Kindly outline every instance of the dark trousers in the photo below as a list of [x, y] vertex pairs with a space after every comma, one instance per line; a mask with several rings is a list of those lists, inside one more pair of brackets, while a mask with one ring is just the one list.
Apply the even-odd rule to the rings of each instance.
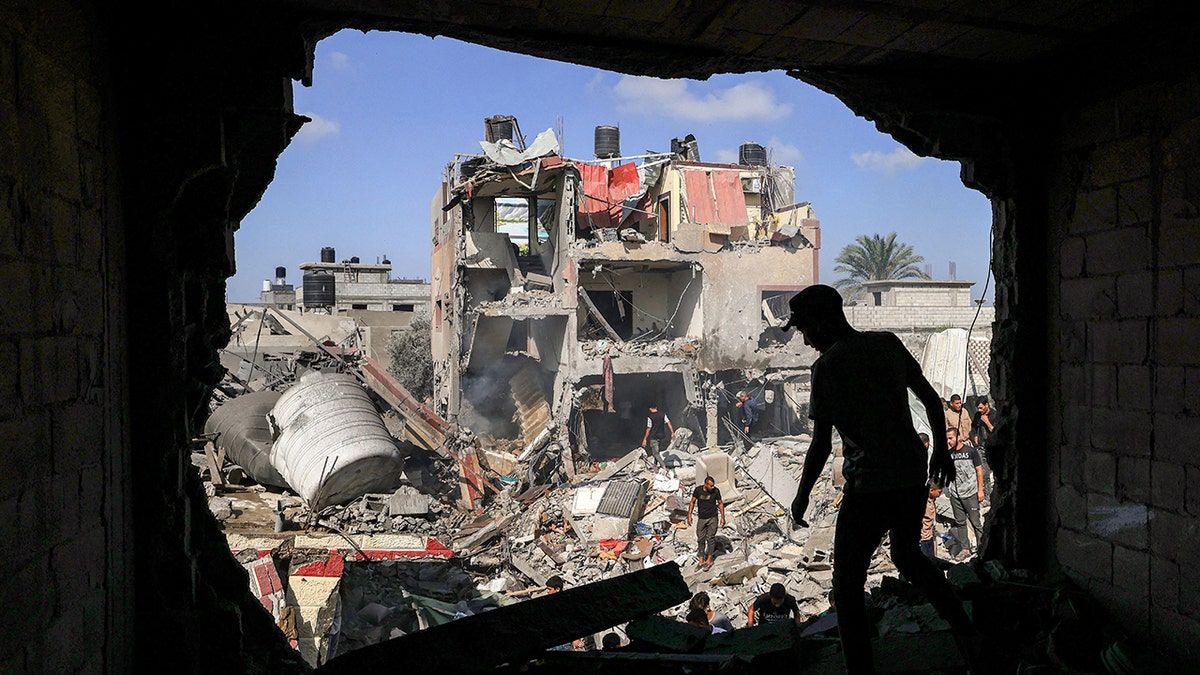
[[904, 578], [918, 587], [957, 634], [964, 635], [973, 632], [969, 619], [946, 578], [920, 550], [920, 532], [928, 495], [928, 486], [922, 485], [877, 493], [859, 493], [849, 488], [845, 491], [836, 524], [833, 569], [833, 597], [838, 617], [841, 644], [848, 673], [874, 673], [869, 627], [864, 600], [864, 589], [871, 558], [885, 534], [890, 534], [892, 561]]
[[957, 550], [951, 552], [956, 555], [960, 550], [972, 550], [967, 527], [968, 522], [974, 531], [976, 546], [981, 542], [982, 530], [980, 514], [980, 504], [977, 493], [972, 493], [966, 497], [957, 497], [952, 494], [948, 495], [952, 508], [955, 523], [951, 530], [951, 534], [957, 541]]
[[[647, 448], [656, 463], [659, 467], [666, 467], [660, 452], [662, 447], [663, 441], [656, 439], [648, 439]], [[665, 443], [669, 446], [669, 440]]]
[[705, 558], [714, 555], [716, 547], [716, 536], [718, 529], [719, 518], [716, 516], [709, 518], [697, 518], [696, 529], [698, 549], [698, 557]]
[[920, 550], [925, 556], [933, 561], [936, 557], [934, 543], [934, 539], [920, 540]]

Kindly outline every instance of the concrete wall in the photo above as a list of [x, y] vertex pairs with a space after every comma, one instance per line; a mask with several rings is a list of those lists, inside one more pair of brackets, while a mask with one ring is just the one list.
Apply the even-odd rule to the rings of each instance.
[[1056, 270], [1049, 318], [1056, 340], [1052, 375], [1061, 393], [1052, 400], [1053, 482], [1055, 553], [1065, 572], [1099, 597], [1137, 635], [1195, 652], [1200, 638], [1200, 492], [1200, 293], [1200, 119], [1200, 86], [1194, 76], [1180, 81], [1112, 93], [1074, 111], [1063, 120], [1063, 161], [1057, 172], [1050, 216], [1054, 239], [1051, 263]]
[[[61, 3], [56, 13], [0, 11], [0, 308], [0, 508], [5, 561], [0, 600], [6, 620], [0, 623], [0, 672], [132, 672], [133, 541], [130, 520], [130, 453], [126, 339], [127, 309], [120, 280], [125, 266], [112, 112], [104, 96], [103, 63], [91, 49], [101, 22], [88, 3]], [[77, 29], [65, 35], [57, 28], [64, 23]]]

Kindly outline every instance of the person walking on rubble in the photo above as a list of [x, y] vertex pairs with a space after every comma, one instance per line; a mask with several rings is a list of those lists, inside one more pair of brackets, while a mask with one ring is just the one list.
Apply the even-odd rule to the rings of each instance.
[[704, 569], [712, 566], [715, 552], [719, 510], [720, 526], [725, 526], [725, 509], [720, 490], [715, 485], [715, 480], [710, 476], [706, 476], [702, 484], [694, 489], [689, 505], [686, 522], [691, 526], [693, 510], [697, 511], [697, 522], [696, 531], [699, 568]]
[[984, 484], [981, 458], [977, 449], [964, 443], [956, 430], [950, 427], [946, 431], [947, 442], [956, 472], [953, 483], [949, 485], [948, 494], [952, 508], [955, 523], [951, 533], [956, 540], [958, 550], [954, 551], [954, 560], [960, 562], [965, 560], [973, 554], [968, 537], [968, 521], [973, 531], [977, 547], [982, 535], [980, 509], [984, 496]]
[[743, 432], [749, 439], [751, 436], [751, 430], [756, 427], [759, 417], [759, 405], [756, 398], [750, 397], [745, 390], [741, 390], [736, 394], [737, 400], [736, 407], [741, 408], [741, 423], [743, 428]]
[[661, 455], [663, 440], [668, 444], [673, 440], [675, 433], [672, 424], [664, 412], [659, 410], [657, 403], [649, 405], [649, 412], [647, 417], [646, 428], [641, 445], [644, 450], [648, 448], [658, 467], [666, 467]]
[[[930, 479], [946, 486], [955, 474], [944, 434], [935, 434], [933, 454], [929, 457], [914, 427], [908, 403], [909, 389], [923, 403], [931, 429], [945, 428], [941, 399], [922, 373], [918, 363], [894, 334], [886, 332], [861, 332], [848, 325], [841, 295], [829, 285], [813, 285], [791, 297], [791, 315], [783, 330], [797, 327], [806, 343], [821, 353], [812, 367], [810, 416], [814, 422], [813, 438], [805, 459], [799, 487], [791, 508], [794, 521], [803, 527], [813, 488], [832, 451], [832, 429], [837, 428], [843, 443], [845, 486], [837, 519], [833, 556], [833, 591], [843, 655], [848, 673], [874, 673], [874, 665], [863, 591], [872, 556], [886, 534], [890, 534], [892, 560], [904, 578], [918, 586], [950, 626], [970, 667], [975, 668], [979, 636], [945, 576], [920, 551], [920, 534]], [[861, 394], [871, 391], [871, 404], [864, 411]]]

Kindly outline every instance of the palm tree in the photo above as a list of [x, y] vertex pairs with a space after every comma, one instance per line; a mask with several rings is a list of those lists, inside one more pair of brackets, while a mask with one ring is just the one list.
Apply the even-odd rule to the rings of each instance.
[[855, 244], [847, 245], [835, 259], [836, 264], [834, 272], [847, 274], [833, 284], [842, 294], [846, 304], [853, 304], [863, 293], [862, 282], [878, 280], [923, 279], [930, 278], [917, 266], [924, 262], [924, 257], [915, 254], [911, 245], [896, 241], [897, 234], [893, 232], [885, 237], [878, 234], [857, 236]]

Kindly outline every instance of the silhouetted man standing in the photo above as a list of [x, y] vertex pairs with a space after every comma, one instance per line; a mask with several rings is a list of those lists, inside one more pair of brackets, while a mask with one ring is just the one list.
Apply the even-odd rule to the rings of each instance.
[[[833, 598], [838, 614], [840, 638], [848, 673], [874, 673], [864, 594], [868, 565], [883, 536], [890, 533], [892, 561], [905, 578], [919, 586], [952, 628], [969, 663], [974, 663], [978, 635], [944, 576], [920, 550], [920, 533], [928, 495], [928, 479], [947, 484], [955, 477], [944, 434], [935, 434], [931, 461], [912, 423], [907, 391], [911, 389], [925, 407], [930, 426], [938, 430], [944, 421], [941, 399], [920, 371], [920, 366], [894, 334], [883, 332], [858, 332], [846, 321], [840, 294], [831, 286], [815, 285], [797, 294], [790, 300], [791, 316], [784, 330], [797, 326], [807, 344], [822, 354], [812, 367], [811, 417], [814, 421], [814, 432], [791, 515], [802, 527], [813, 487], [832, 451], [832, 429], [836, 427], [843, 441], [845, 487], [838, 517], [834, 545]], [[862, 392], [871, 391], [873, 404], [863, 411]]]

